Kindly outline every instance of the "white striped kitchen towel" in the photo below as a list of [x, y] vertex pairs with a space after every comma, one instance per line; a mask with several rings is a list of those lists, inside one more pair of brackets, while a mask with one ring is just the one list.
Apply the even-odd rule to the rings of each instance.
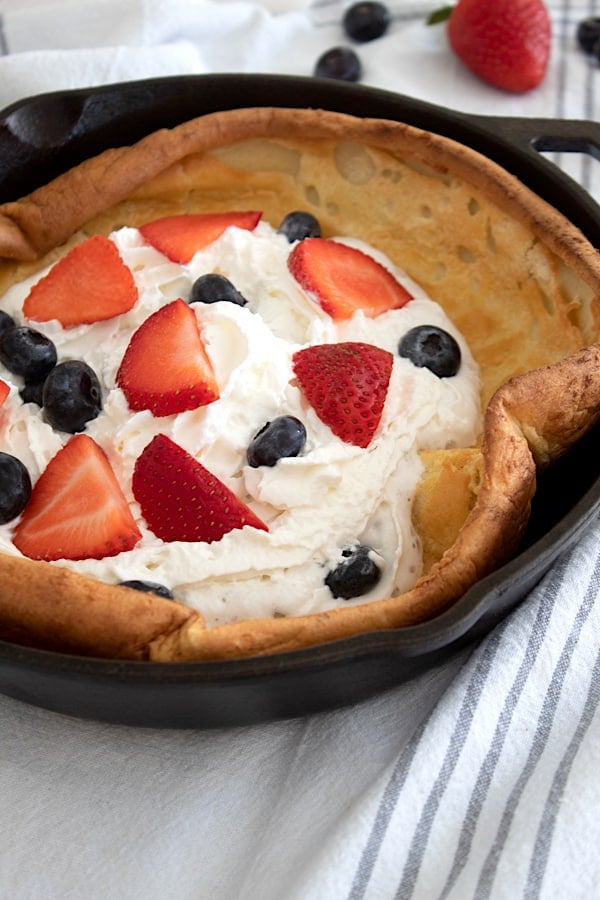
[[[358, 900], [591, 900], [600, 896], [599, 843], [600, 767], [600, 521], [594, 520], [578, 544], [563, 555], [520, 606], [476, 647], [408, 682], [358, 705], [301, 719], [213, 732], [137, 729], [71, 719], [0, 696], [0, 897], [12, 900]], [[346, 3], [323, 0], [271, 0], [263, 3], [193, 0], [0, 0], [0, 107], [37, 92], [167, 74], [219, 71], [272, 72], [309, 75], [319, 52], [345, 40], [339, 23]], [[359, 47], [366, 83], [473, 113], [600, 119], [600, 69], [576, 48], [575, 27], [581, 17], [600, 14], [597, 0], [554, 0], [548, 3], [555, 29], [551, 65], [541, 89], [522, 97], [507, 96], [475, 81], [449, 53], [442, 29], [426, 29], [423, 16], [437, 1], [394, 0], [392, 26], [380, 41]], [[557, 160], [599, 200], [599, 162], [589, 155]]]

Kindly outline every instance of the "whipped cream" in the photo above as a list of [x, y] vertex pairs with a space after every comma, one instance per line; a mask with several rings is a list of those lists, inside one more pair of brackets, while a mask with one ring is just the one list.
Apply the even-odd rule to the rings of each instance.
[[[136, 228], [122, 228], [110, 236], [135, 278], [140, 298], [131, 311], [104, 322], [64, 329], [58, 322], [25, 322], [21, 305], [32, 286], [45, 272], [10, 288], [1, 306], [20, 324], [28, 324], [52, 338], [60, 359], [83, 359], [94, 369], [103, 387], [103, 411], [85, 430], [106, 452], [143, 535], [135, 549], [106, 559], [54, 562], [108, 583], [138, 578], [163, 583], [183, 602], [202, 611], [209, 626], [242, 619], [307, 614], [345, 604], [360, 603], [408, 590], [421, 572], [421, 549], [411, 522], [411, 503], [422, 468], [419, 449], [470, 446], [477, 440], [481, 426], [479, 372], [466, 343], [440, 307], [381, 253], [355, 240], [337, 238], [366, 252], [389, 269], [415, 298], [401, 308], [371, 319], [358, 312], [349, 321], [335, 322], [300, 287], [288, 270], [287, 259], [293, 245], [262, 220], [253, 232], [232, 227], [184, 266], [171, 262], [145, 242]], [[227, 302], [192, 304], [220, 389], [221, 398], [205, 407], [157, 419], [148, 411], [132, 413], [115, 377], [133, 331], [154, 311], [177, 297], [188, 298], [195, 278], [210, 271], [226, 275], [248, 301], [244, 308]], [[163, 542], [148, 530], [131, 490], [131, 478], [136, 459], [155, 435], [164, 433], [199, 460], [241, 498], [270, 527], [268, 532], [248, 527], [232, 531], [214, 543]], [[381, 423], [366, 450], [342, 442], [320, 421], [295, 384], [291, 359], [302, 346], [341, 341], [363, 341], [382, 347], [395, 356]], [[19, 397], [20, 380], [0, 366], [0, 376], [12, 389], [0, 413], [0, 448], [20, 459], [28, 467], [33, 483], [70, 435], [52, 430], [35, 404], [24, 404]], [[398, 341], [406, 331], [418, 324], [438, 325], [456, 338], [463, 356], [459, 373], [442, 379], [396, 355]], [[246, 461], [246, 446], [264, 424], [279, 415], [297, 415], [307, 429], [307, 444], [299, 457], [280, 459], [275, 467], [250, 468]], [[323, 578], [340, 561], [342, 549], [358, 542], [372, 546], [381, 559], [383, 577], [369, 593], [351, 600], [334, 599]], [[14, 523], [0, 527], [0, 552], [20, 555], [11, 540]]]

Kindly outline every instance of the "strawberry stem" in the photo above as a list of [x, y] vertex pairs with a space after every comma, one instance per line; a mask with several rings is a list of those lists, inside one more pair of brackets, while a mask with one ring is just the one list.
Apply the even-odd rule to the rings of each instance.
[[454, 5], [446, 5], [431, 12], [426, 21], [427, 26], [439, 24], [448, 20], [454, 8]]

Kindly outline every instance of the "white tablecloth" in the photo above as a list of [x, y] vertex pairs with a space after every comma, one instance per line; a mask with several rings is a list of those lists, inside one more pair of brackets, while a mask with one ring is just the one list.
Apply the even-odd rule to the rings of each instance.
[[[473, 650], [420, 677], [361, 704], [300, 719], [220, 731], [139, 729], [73, 719], [0, 696], [0, 897], [10, 900], [155, 900], [288, 900], [489, 898], [591, 898], [600, 896], [598, 763], [600, 679], [600, 523], [594, 521], [576, 547], [565, 554], [518, 609]], [[196, 0], [0, 0], [0, 108], [32, 93], [168, 74], [237, 71], [310, 75], [318, 53], [345, 40], [339, 24], [344, 3], [321, 0], [272, 0], [261, 3]], [[575, 45], [575, 27], [581, 17], [600, 13], [596, 0], [549, 2], [554, 28], [551, 64], [542, 87], [525, 96], [507, 95], [476, 81], [449, 53], [442, 28], [425, 29], [422, 18], [436, 2], [391, 2], [393, 24], [384, 39], [360, 47], [365, 82], [461, 110], [495, 114], [600, 119], [600, 70]], [[600, 200], [599, 164], [591, 156], [565, 155], [557, 161]]]

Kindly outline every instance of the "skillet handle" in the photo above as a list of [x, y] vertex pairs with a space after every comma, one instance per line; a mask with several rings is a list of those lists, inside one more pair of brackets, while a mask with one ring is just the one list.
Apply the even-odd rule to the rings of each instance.
[[[579, 227], [595, 247], [600, 249], [600, 206], [585, 184], [592, 172], [586, 164], [600, 161], [600, 123], [589, 120], [569, 120], [546, 118], [501, 117], [468, 115], [469, 122], [480, 132], [480, 149], [527, 183], [529, 187], [554, 206]], [[550, 157], [549, 153], [577, 153], [587, 155], [581, 168], [582, 178], [575, 178]], [[519, 158], [519, 163], [515, 168], [515, 151]]]
[[520, 118], [500, 117], [495, 120], [496, 126], [501, 128], [505, 137], [525, 150], [533, 150], [539, 152], [572, 152], [587, 153], [600, 161], [600, 123], [589, 120], [569, 120], [538, 118]]
[[541, 153], [560, 152], [587, 154], [600, 162], [600, 123], [589, 120], [573, 120], [526, 117], [501, 117], [472, 115], [468, 118], [487, 131], [497, 135], [501, 141], [538, 160], [549, 162], [541, 157]]

